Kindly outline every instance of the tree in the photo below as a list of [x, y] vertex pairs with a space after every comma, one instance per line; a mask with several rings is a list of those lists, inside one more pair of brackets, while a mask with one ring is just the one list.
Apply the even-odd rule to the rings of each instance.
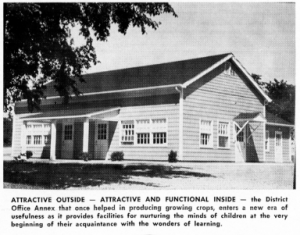
[[[170, 5], [166, 3], [45, 3], [4, 3], [4, 10], [4, 110], [6, 111], [9, 105], [22, 98], [26, 98], [28, 102], [28, 107], [31, 112], [34, 108], [38, 109], [45, 87], [44, 83], [52, 79], [55, 83], [55, 88], [60, 96], [62, 96], [65, 103], [68, 102], [71, 94], [81, 94], [77, 86], [77, 81], [85, 82], [82, 75], [84, 69], [90, 68], [91, 64], [97, 64], [97, 58], [93, 44], [92, 33], [99, 41], [106, 41], [110, 34], [110, 28], [112, 24], [116, 24], [120, 33], [125, 34], [130, 25], [141, 28], [142, 35], [146, 32], [146, 27], [157, 29], [160, 23], [152, 19], [154, 17], [164, 13], [170, 13], [177, 18], [176, 13]], [[74, 45], [74, 40], [71, 34], [71, 28], [79, 25], [79, 33], [85, 38], [85, 45], [79, 47]], [[29, 83], [33, 85], [29, 89]]]
[[295, 86], [293, 85], [287, 84], [287, 82], [283, 80], [279, 81], [275, 78], [274, 81], [270, 81], [270, 82], [265, 84], [265, 87], [267, 91], [268, 95], [272, 100], [272, 101], [269, 105], [268, 103], [267, 109], [269, 112], [274, 114], [290, 122], [290, 123], [294, 123], [295, 119]]
[[274, 81], [266, 82], [262, 82], [261, 79], [261, 75], [252, 74], [253, 79], [254, 79], [257, 83], [267, 94], [272, 100], [273, 101], [266, 106], [267, 111], [291, 123], [294, 123], [295, 119], [295, 86], [290, 84], [287, 84], [287, 82], [283, 80], [279, 81], [275, 78]]

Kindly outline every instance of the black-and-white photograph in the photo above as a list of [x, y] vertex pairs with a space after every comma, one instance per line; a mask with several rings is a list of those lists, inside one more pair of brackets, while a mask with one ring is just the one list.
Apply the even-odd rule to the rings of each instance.
[[190, 3], [99, 3], [40, 3], [3, 3], [4, 18], [3, 69], [3, 108], [3, 189], [42, 190], [46, 189], [61, 190], [69, 189], [92, 190], [261, 190], [277, 189], [292, 190], [296, 188], [295, 109], [295, 3], [260, 3], [225, 2], [211, 3], [196, 2]]

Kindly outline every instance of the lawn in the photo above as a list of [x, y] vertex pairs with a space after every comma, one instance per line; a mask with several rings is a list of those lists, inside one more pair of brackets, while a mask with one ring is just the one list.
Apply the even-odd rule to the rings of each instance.
[[108, 189], [112, 190], [117, 189], [219, 189], [293, 189], [293, 164], [253, 164], [217, 163], [176, 163], [172, 164], [168, 163], [133, 163], [129, 162], [111, 164], [91, 164], [69, 163], [53, 164], [38, 162], [31, 162], [19, 163], [11, 161], [4, 161], [4, 188], [41, 189]]

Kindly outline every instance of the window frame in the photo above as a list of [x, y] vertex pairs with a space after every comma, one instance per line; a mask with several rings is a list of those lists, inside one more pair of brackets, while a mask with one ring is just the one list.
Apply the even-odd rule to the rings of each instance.
[[[119, 146], [126, 147], [134, 146], [135, 147], [163, 147], [168, 146], [168, 118], [166, 117], [158, 117], [144, 118], [140, 117], [142, 118], [120, 120], [119, 123], [119, 131], [120, 135], [119, 140]], [[127, 144], [123, 141], [122, 140], [123, 126], [122, 122], [133, 122], [134, 127], [133, 128], [133, 140], [132, 144]], [[139, 143], [138, 139], [138, 135], [142, 135], [148, 134], [149, 136], [149, 143]], [[162, 138], [165, 143], [154, 143], [154, 135], [157, 134], [162, 134], [160, 133], [165, 133], [165, 138], [163, 137], [159, 137], [157, 138]], [[161, 124], [156, 124], [154, 120], [160, 120], [158, 119], [163, 119], [166, 121]], [[143, 125], [143, 123], [139, 124], [138, 121], [149, 121], [148, 124]]]
[[[217, 124], [217, 145], [218, 149], [230, 149], [231, 144], [230, 143], [230, 121], [218, 121]], [[221, 134], [219, 134], [219, 127], [220, 123], [226, 123], [228, 124], [227, 129], [227, 135]], [[222, 138], [222, 136], [224, 137], [228, 137], [228, 145], [229, 146], [225, 147], [220, 146], [220, 142], [219, 139], [220, 135]]]
[[[199, 147], [202, 148], [213, 148], [214, 144], [213, 137], [214, 136], [213, 133], [214, 121], [210, 119], [200, 118], [199, 123]], [[210, 126], [210, 130], [211, 128], [210, 133], [211, 137], [210, 138], [210, 144], [206, 145], [202, 145], [201, 142], [201, 134], [209, 134], [207, 133], [202, 131], [201, 128], [202, 125], [201, 124], [202, 121], [207, 121], [211, 123]]]
[[[270, 132], [271, 131], [267, 130], [265, 132], [265, 152], [269, 152], [270, 150]], [[267, 135], [268, 133], [268, 137], [267, 139]], [[266, 146], [266, 142], [267, 140], [267, 144]]]
[[[27, 147], [41, 147], [50, 146], [51, 144], [51, 124], [47, 123], [38, 123], [30, 122], [26, 124], [25, 133], [26, 131], [25, 136], [26, 140], [25, 145]], [[34, 138], [36, 137], [34, 136], [41, 136], [41, 139], [39, 144], [35, 144]], [[46, 145], [45, 140], [45, 136], [48, 136], [49, 141]], [[31, 137], [30, 143], [28, 142], [28, 138], [30, 135], [30, 139]], [[40, 126], [41, 124], [41, 128], [36, 126]]]

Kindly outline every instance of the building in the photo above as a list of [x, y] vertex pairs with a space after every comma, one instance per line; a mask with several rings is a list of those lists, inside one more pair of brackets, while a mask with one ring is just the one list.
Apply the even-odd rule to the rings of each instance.
[[28, 113], [26, 100], [16, 104], [14, 123], [13, 144], [13, 156], [29, 150], [33, 152], [33, 157], [39, 158], [62, 159], [77, 159], [81, 152], [89, 152], [93, 159], [109, 159], [112, 152], [117, 151], [123, 151], [126, 160], [161, 160], [166, 161], [171, 150], [178, 152], [179, 160], [186, 161], [255, 162], [290, 162], [290, 130], [293, 126], [278, 118], [274, 119], [268, 117], [266, 113], [266, 104], [272, 100], [264, 93], [232, 53], [181, 61], [91, 74], [85, 75], [86, 83], [79, 84], [79, 89], [83, 94], [78, 97], [73, 97], [68, 105], [63, 105], [61, 99], [54, 90], [53, 83], [47, 84], [46, 97], [41, 106], [41, 112], [35, 113]]

